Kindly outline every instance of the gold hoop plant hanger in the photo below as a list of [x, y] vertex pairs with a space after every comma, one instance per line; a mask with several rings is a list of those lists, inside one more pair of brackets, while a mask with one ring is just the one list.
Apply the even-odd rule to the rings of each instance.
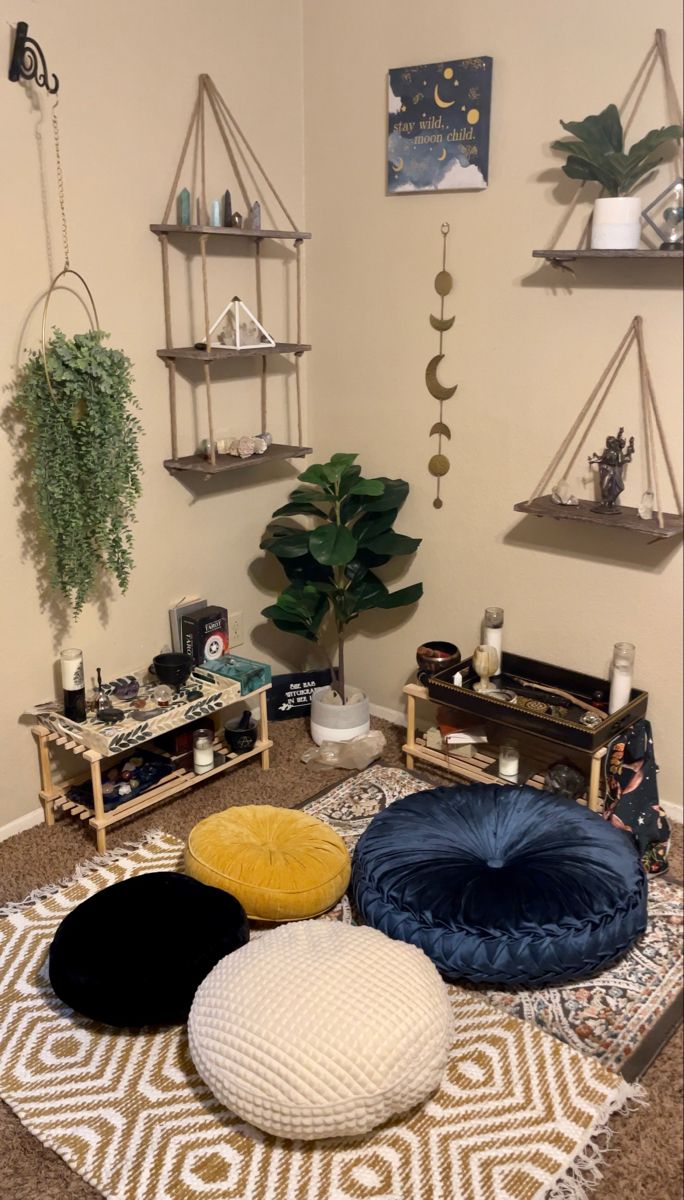
[[71, 267], [67, 217], [66, 212], [63, 173], [61, 157], [59, 129], [57, 113], [59, 98], [56, 99], [52, 113], [52, 124], [55, 148], [58, 198], [59, 202], [64, 254], [64, 267], [52, 280], [43, 305], [41, 332], [41, 355], [48, 389], [53, 400], [57, 402], [50, 377], [47, 358], [47, 317], [50, 303], [60, 280], [69, 275], [75, 277], [82, 285], [87, 295], [91, 310], [86, 309], [91, 330], [94, 332], [100, 329], [98, 314], [92, 293], [84, 277]]

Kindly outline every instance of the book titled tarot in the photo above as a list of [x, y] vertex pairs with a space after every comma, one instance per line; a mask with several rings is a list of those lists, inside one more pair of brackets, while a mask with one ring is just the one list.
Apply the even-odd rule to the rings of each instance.
[[492, 58], [486, 56], [433, 64], [393, 69], [388, 72], [388, 139], [387, 186], [389, 194], [432, 191], [481, 190], [488, 186]]

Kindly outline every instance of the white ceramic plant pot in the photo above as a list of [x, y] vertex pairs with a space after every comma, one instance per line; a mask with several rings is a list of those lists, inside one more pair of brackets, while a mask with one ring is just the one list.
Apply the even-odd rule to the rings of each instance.
[[639, 197], [603, 197], [595, 200], [592, 220], [591, 245], [592, 249], [638, 249], [641, 241], [641, 202]]
[[[367, 696], [363, 695], [361, 699], [351, 704], [330, 704], [325, 702], [325, 697], [332, 693], [329, 685], [314, 690], [311, 702], [311, 736], [318, 746], [324, 741], [340, 742], [367, 734], [370, 729], [369, 702]], [[347, 696], [359, 690], [346, 686], [345, 691]]]

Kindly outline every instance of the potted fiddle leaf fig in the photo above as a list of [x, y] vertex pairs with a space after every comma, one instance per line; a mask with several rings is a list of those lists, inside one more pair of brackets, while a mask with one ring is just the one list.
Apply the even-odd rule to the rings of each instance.
[[559, 122], [572, 138], [553, 141], [552, 148], [568, 155], [562, 171], [573, 180], [599, 182], [606, 194], [595, 201], [592, 223], [591, 246], [595, 249], [635, 249], [639, 247], [641, 234], [641, 199], [631, 194], [634, 188], [662, 162], [667, 145], [682, 138], [683, 129], [676, 124], [652, 130], [626, 150], [624, 143], [624, 132], [616, 104], [609, 104], [603, 111], [579, 121]]
[[[368, 698], [346, 685], [344, 650], [350, 627], [363, 613], [375, 609], [393, 609], [416, 603], [422, 594], [421, 582], [391, 591], [376, 572], [397, 557], [415, 554], [421, 540], [395, 532], [393, 526], [410, 488], [402, 479], [363, 478], [354, 453], [337, 453], [327, 463], [310, 465], [298, 478], [300, 485], [290, 495], [288, 503], [276, 510], [259, 545], [278, 559], [288, 582], [275, 601], [261, 612], [279, 629], [318, 644], [331, 669], [331, 686], [317, 689], [312, 700], [311, 725], [313, 740], [344, 741], [369, 731]], [[307, 525], [291, 520], [295, 517], [306, 517]], [[328, 648], [332, 642], [336, 645], [332, 655]]]

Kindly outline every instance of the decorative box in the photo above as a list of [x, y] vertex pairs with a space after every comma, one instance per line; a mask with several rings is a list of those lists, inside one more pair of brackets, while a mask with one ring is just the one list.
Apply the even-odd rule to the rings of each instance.
[[[498, 692], [513, 690], [516, 698], [512, 702], [491, 694], [474, 691], [473, 686], [478, 680], [470, 658], [430, 677], [426, 683], [431, 700], [469, 713], [482, 720], [488, 720], [570, 747], [592, 753], [606, 744], [620, 731], [647, 712], [648, 693], [633, 687], [628, 704], [612, 714], [604, 713], [599, 721], [591, 726], [586, 724], [585, 709], [552, 694], [555, 687], [592, 705], [595, 694], [609, 695], [609, 681], [503, 651], [501, 673], [491, 680]], [[460, 686], [452, 681], [457, 671], [463, 679]]]
[[237, 681], [240, 685], [240, 694], [244, 696], [271, 683], [271, 666], [265, 663], [239, 657], [231, 654], [227, 654], [219, 658], [203, 663], [204, 668], [229, 679]]

